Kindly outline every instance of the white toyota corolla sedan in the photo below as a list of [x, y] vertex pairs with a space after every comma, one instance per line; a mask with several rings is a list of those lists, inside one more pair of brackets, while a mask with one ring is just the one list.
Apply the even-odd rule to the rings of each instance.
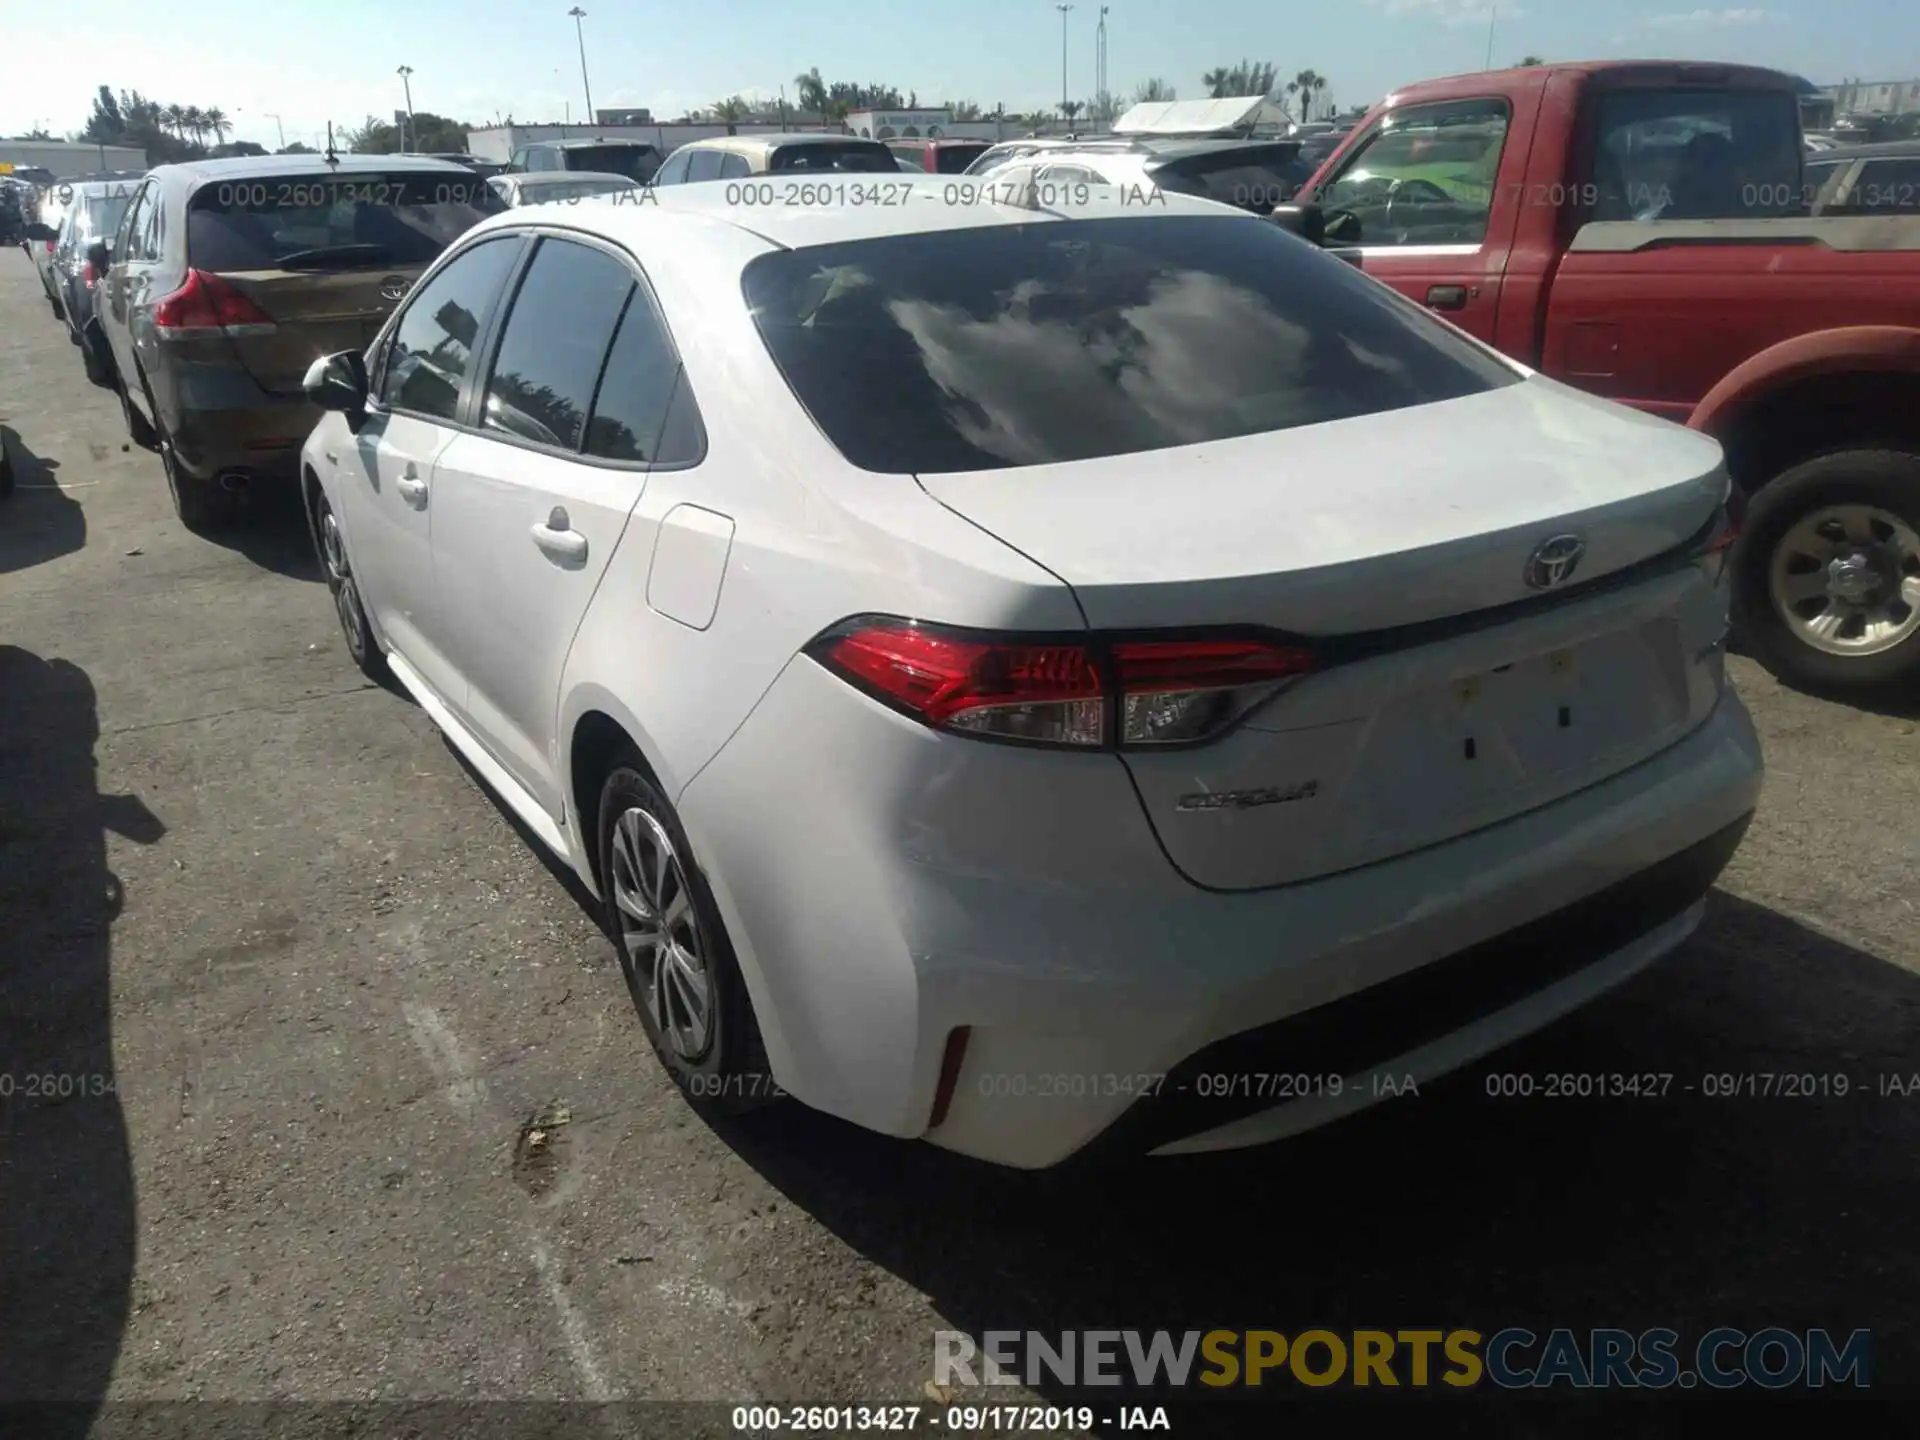
[[1748, 714], [1726, 683], [1728, 479], [1714, 441], [1539, 378], [1270, 223], [1199, 200], [1085, 189], [1049, 198], [908, 178], [677, 187], [638, 204], [549, 207], [491, 218], [450, 246], [366, 351], [316, 362], [308, 387], [330, 412], [304, 447], [305, 497], [349, 649], [372, 674], [387, 666], [511, 809], [601, 900], [648, 1036], [694, 1102], [729, 1109], [784, 1094], [872, 1129], [1031, 1169], [1083, 1153], [1200, 1151], [1263, 1142], [1324, 1122], [1475, 1058], [1599, 995], [1685, 940], [1756, 806], [1763, 764]]

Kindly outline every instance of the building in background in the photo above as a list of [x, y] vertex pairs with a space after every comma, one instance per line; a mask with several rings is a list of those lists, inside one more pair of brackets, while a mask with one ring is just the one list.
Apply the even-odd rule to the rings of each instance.
[[603, 127], [650, 126], [655, 123], [650, 109], [645, 108], [635, 109], [596, 109], [594, 113], [596, 125]]
[[0, 140], [0, 162], [21, 170], [43, 168], [59, 179], [112, 170], [144, 170], [149, 167], [145, 150], [134, 147], [62, 141]]
[[849, 114], [846, 124], [851, 133], [862, 138], [881, 140], [897, 138], [938, 138], [952, 133], [952, 123], [949, 111], [943, 109], [907, 109], [883, 111], [859, 111]]

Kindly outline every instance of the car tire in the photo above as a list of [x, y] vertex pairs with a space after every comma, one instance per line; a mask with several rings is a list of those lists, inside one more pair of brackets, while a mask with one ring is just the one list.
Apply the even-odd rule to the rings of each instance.
[[383, 683], [388, 673], [386, 659], [371, 628], [350, 562], [343, 533], [324, 493], [320, 491], [314, 498], [314, 535], [319, 561], [343, 631], [349, 654], [363, 675], [377, 683]]
[[778, 1098], [753, 1010], [720, 914], [676, 812], [631, 752], [617, 760], [601, 789], [596, 833], [604, 924], [616, 947], [629, 990], [649, 1040], [670, 1078], [697, 1110], [713, 1116], [743, 1113]]
[[47, 298], [54, 317], [58, 321], [65, 321], [65, 311], [60, 301], [50, 293]]
[[1920, 683], [1920, 454], [1900, 449], [1863, 447], [1829, 452], [1789, 468], [1756, 491], [1733, 557], [1732, 609], [1737, 633], [1748, 652], [1781, 681], [1812, 692], [1861, 696], [1895, 691]]
[[157, 438], [152, 426], [132, 404], [125, 381], [122, 379], [115, 385], [129, 436], [133, 443], [143, 449], [154, 451], [158, 450]]
[[95, 327], [90, 326], [79, 334], [77, 342], [81, 348], [84, 368], [89, 381], [104, 388], [115, 388], [115, 379], [112, 364], [103, 339]]
[[223, 529], [233, 521], [237, 507], [235, 495], [221, 487], [217, 480], [201, 478], [188, 473], [179, 465], [172, 441], [163, 432], [158, 435], [158, 449], [176, 513], [184, 526], [196, 534], [208, 535]]
[[0, 436], [0, 498], [11, 494], [15, 487], [15, 474], [11, 455], [5, 444], [4, 436]]

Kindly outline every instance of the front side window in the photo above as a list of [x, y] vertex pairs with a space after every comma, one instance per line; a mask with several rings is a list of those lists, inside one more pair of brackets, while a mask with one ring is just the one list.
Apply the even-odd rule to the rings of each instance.
[[485, 181], [465, 171], [459, 174], [387, 174], [349, 173], [254, 178], [206, 184], [195, 191], [188, 208], [188, 265], [215, 273], [277, 269], [338, 270], [364, 266], [425, 265], [478, 221], [507, 207]]
[[380, 392], [383, 404], [433, 419], [452, 421], [458, 416], [461, 385], [468, 372], [481, 331], [506, 282], [521, 248], [518, 237], [485, 240], [455, 258], [407, 301], [383, 364]]
[[883, 474], [936, 473], [1039, 465], [1182, 446], [1368, 415], [1472, 395], [1518, 381], [1517, 373], [1373, 280], [1248, 216], [1106, 217], [911, 234], [774, 252], [752, 260], [743, 275], [744, 296], [759, 332], [804, 409], [853, 465]]
[[1653, 89], [1603, 93], [1596, 111], [1592, 220], [1635, 221], [1766, 218], [1804, 213], [1803, 150], [1796, 98], [1786, 91]]
[[[1344, 243], [1371, 246], [1480, 245], [1485, 238], [1509, 121], [1508, 103], [1501, 99], [1486, 99], [1411, 106], [1389, 112], [1343, 163], [1315, 198], [1328, 213], [1329, 229]], [[1336, 210], [1346, 217], [1336, 230]]]
[[543, 239], [526, 270], [510, 308], [486, 387], [480, 419], [481, 427], [569, 451], [578, 451], [609, 342], [635, 284], [630, 270], [603, 250], [561, 240]]

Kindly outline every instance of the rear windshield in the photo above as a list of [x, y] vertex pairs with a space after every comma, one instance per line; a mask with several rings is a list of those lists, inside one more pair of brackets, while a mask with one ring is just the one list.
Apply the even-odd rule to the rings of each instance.
[[748, 263], [743, 278], [745, 297], [762, 337], [803, 407], [848, 461], [871, 472], [923, 474], [1025, 466], [1168, 448], [1366, 415], [1475, 394], [1518, 380], [1516, 373], [1375, 282], [1263, 223], [1237, 216], [1162, 216], [1089, 219], [936, 231], [768, 253]]
[[653, 147], [642, 145], [607, 145], [595, 146], [567, 147], [561, 151], [563, 168], [571, 170], [592, 171], [625, 176], [638, 182], [648, 181], [659, 168], [661, 157]]
[[633, 190], [637, 187], [631, 182], [608, 180], [582, 180], [550, 184], [522, 185], [521, 192], [523, 203], [534, 204], [575, 199]]
[[1168, 190], [1196, 195], [1257, 213], [1270, 213], [1274, 206], [1289, 201], [1311, 175], [1313, 167], [1302, 161], [1298, 145], [1251, 145], [1183, 159], [1160, 166], [1152, 173], [1155, 183]]
[[203, 185], [188, 203], [187, 260], [191, 267], [218, 272], [292, 268], [328, 269], [426, 264], [480, 219], [508, 208], [482, 178], [464, 173], [382, 175], [355, 173], [238, 180]]
[[945, 145], [935, 148], [937, 173], [950, 174], [962, 173], [989, 148], [984, 142], [978, 145]]
[[867, 173], [879, 172], [892, 173], [900, 169], [891, 151], [881, 142], [855, 141], [842, 144], [802, 144], [777, 147], [772, 153], [768, 168], [772, 171], [829, 171]]

